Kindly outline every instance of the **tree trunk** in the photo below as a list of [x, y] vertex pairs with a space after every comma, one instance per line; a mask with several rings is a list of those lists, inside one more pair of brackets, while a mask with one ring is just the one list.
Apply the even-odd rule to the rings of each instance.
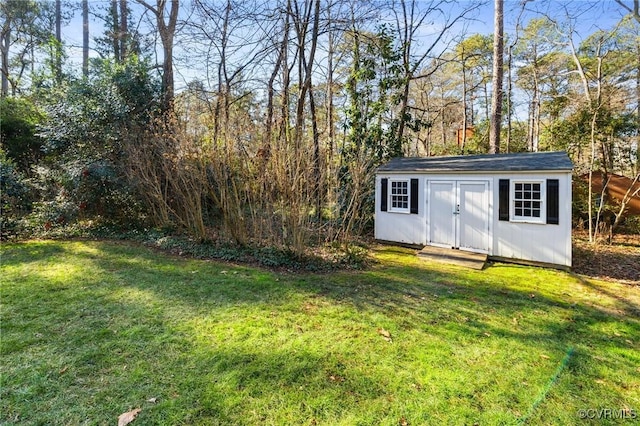
[[[157, 0], [157, 6], [153, 7], [144, 0], [136, 0], [155, 15], [159, 34], [163, 50], [163, 63], [162, 67], [163, 71], [161, 87], [162, 87], [162, 106], [165, 111], [173, 109], [174, 91], [173, 64], [173, 44], [176, 28], [179, 9], [179, 0]], [[170, 1], [171, 7], [170, 7], [168, 20], [166, 23], [164, 18], [166, 2]], [[116, 3], [119, 0], [111, 0]]]
[[319, 31], [320, 0], [316, 0], [313, 20], [312, 37], [312, 43], [310, 57], [309, 61], [306, 67], [308, 89], [309, 97], [313, 139], [313, 177], [315, 185], [313, 197], [314, 196], [316, 211], [316, 217], [319, 221], [321, 217], [321, 210], [323, 198], [322, 195], [324, 186], [322, 181], [320, 147], [319, 135], [314, 97], [313, 93], [311, 75]]
[[[326, 107], [327, 113], [327, 121], [326, 123], [328, 139], [328, 144], [329, 164], [333, 166], [333, 156], [335, 135], [334, 120], [333, 85], [333, 57], [335, 49], [334, 44], [334, 35], [331, 27], [332, 23], [330, 12], [332, 8], [328, 7], [327, 11], [328, 29], [328, 43], [327, 66], [327, 103]], [[638, 88], [640, 97], [640, 79]], [[639, 80], [640, 78], [640, 69], [639, 71]], [[640, 110], [639, 112], [639, 119], [640, 117]]]
[[[299, 157], [298, 154], [301, 148], [304, 124], [304, 106], [307, 92], [311, 82], [311, 78], [310, 71], [307, 70], [306, 62], [312, 63], [312, 60], [306, 61], [305, 56], [306, 34], [310, 17], [312, 4], [310, 2], [308, 8], [301, 16], [297, 1], [295, 3], [295, 14], [294, 23], [297, 35], [298, 61], [298, 97], [296, 105], [295, 145], [296, 161]], [[310, 55], [314, 54], [314, 50], [316, 40], [312, 40], [312, 50]]]
[[111, 41], [113, 49], [115, 61], [119, 63], [121, 59], [120, 52], [119, 36], [120, 30], [119, 26], [118, 5], [118, 0], [111, 0], [111, 4], [110, 11], [112, 23], [112, 34]]
[[57, 84], [61, 83], [62, 77], [62, 50], [61, 27], [61, 9], [62, 7], [61, 0], [55, 0], [55, 32], [56, 44], [54, 48], [55, 62], [55, 67], [54, 78]]
[[[163, 11], [161, 10], [158, 16], [159, 20], [160, 34], [163, 47], [164, 58], [163, 59], [163, 76], [162, 80], [163, 98], [163, 106], [165, 110], [169, 110], [173, 107], [174, 91], [173, 62], [173, 43], [176, 27], [179, 8], [179, 0], [171, 0], [171, 6], [168, 23], [165, 25], [163, 18]], [[165, 0], [157, 0], [164, 6]]]
[[[283, 89], [282, 98], [282, 119], [281, 136], [287, 144], [290, 140], [290, 104], [290, 70], [288, 60], [288, 47], [284, 45], [282, 63], [283, 76], [282, 91]], [[291, 0], [287, 0], [287, 6], [286, 13], [289, 18], [292, 14]], [[286, 34], [288, 34], [289, 26], [288, 24], [286, 27]], [[288, 44], [288, 35], [286, 38]]]
[[11, 37], [11, 21], [7, 18], [2, 29], [1, 48], [1, 93], [2, 97], [8, 96], [9, 88], [9, 52]]
[[[214, 143], [219, 143], [221, 124], [221, 113], [223, 106], [227, 104], [228, 100], [228, 85], [225, 68], [226, 62], [226, 51], [228, 39], [228, 24], [231, 5], [229, 0], [225, 8], [225, 13], [221, 31], [220, 54], [220, 61], [218, 65], [217, 76], [217, 86], [216, 103], [214, 113], [214, 123], [213, 139]], [[225, 131], [222, 137], [225, 152], [227, 152], [227, 136]], [[224, 117], [228, 117], [226, 113]]]
[[126, 59], [128, 51], [128, 44], [129, 40], [128, 31], [128, 11], [127, 0], [119, 0], [120, 10], [120, 24], [119, 33], [120, 51], [120, 55], [122, 60]]
[[[466, 137], [467, 119], [467, 96], [466, 67], [465, 60], [463, 51], [462, 64], [462, 81], [463, 85], [462, 102], [462, 140], [460, 148], [460, 154], [464, 155], [466, 144]], [[460, 143], [459, 140], [456, 142]]]
[[82, 0], [82, 6], [83, 28], [83, 65], [82, 63], [83, 76], [87, 77], [88, 73], [89, 65], [88, 67], [89, 59], [89, 11], [88, 0]]
[[507, 92], [507, 125], [506, 152], [509, 153], [510, 149], [512, 134], [512, 89], [513, 91], [512, 82], [512, 51], [513, 45], [510, 45], [508, 48], [507, 58], [508, 56]]
[[502, 88], [503, 80], [503, 58], [504, 42], [503, 19], [503, 10], [504, 0], [495, 0], [494, 31], [493, 73], [492, 92], [492, 99], [490, 127], [489, 153], [499, 153], [500, 149], [500, 135], [502, 116], [502, 106], [503, 92]]
[[[286, 57], [286, 50], [288, 46], [289, 30], [289, 13], [284, 13], [283, 33], [282, 40], [278, 54], [277, 60], [267, 86], [268, 92], [268, 96], [266, 118], [266, 125], [265, 138], [263, 144], [261, 156], [263, 164], [261, 168], [264, 169], [264, 167], [271, 154], [272, 133], [274, 110], [274, 84], [278, 74]], [[286, 61], [284, 67], [287, 68]]]

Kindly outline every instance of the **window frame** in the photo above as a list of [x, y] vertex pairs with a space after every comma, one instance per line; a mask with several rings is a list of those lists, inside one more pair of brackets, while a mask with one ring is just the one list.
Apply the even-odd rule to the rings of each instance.
[[[546, 224], [546, 211], [547, 207], [546, 190], [546, 179], [512, 179], [510, 181], [510, 201], [509, 205], [510, 213], [510, 222], [525, 223]], [[535, 201], [540, 203], [539, 209], [540, 213], [539, 217], [534, 216], [516, 215], [516, 202], [526, 202], [528, 201]], [[522, 184], [523, 188], [522, 191], [525, 192], [524, 185], [529, 184], [536, 184], [540, 186], [540, 199], [533, 199], [535, 198], [528, 199], [523, 197], [517, 198], [516, 195], [516, 185]], [[526, 207], [522, 207], [523, 210]]]
[[[410, 179], [401, 179], [389, 178], [388, 183], [389, 187], [388, 192], [388, 211], [395, 213], [403, 213], [410, 214], [411, 210], [411, 188]], [[402, 207], [393, 207], [393, 196], [399, 197], [403, 196], [402, 197], [406, 196], [406, 208]], [[406, 194], [394, 194], [394, 183], [403, 183], [406, 188]]]

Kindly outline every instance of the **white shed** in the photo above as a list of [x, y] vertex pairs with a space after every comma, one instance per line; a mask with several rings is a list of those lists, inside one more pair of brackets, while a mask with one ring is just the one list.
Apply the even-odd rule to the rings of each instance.
[[482, 253], [498, 259], [546, 263], [570, 267], [572, 258], [571, 235], [571, 174], [573, 166], [566, 152], [529, 153], [418, 158], [396, 158], [378, 168], [376, 175], [375, 202], [375, 239], [417, 245], [429, 245]]

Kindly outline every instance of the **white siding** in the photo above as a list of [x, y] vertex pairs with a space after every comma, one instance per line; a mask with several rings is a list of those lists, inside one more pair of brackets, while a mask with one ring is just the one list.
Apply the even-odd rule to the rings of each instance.
[[[495, 189], [499, 179], [522, 180], [559, 179], [559, 201], [560, 205], [559, 218], [559, 224], [533, 223], [527, 223], [507, 221], [499, 221], [496, 214], [493, 218], [494, 228], [493, 249], [491, 254], [495, 256], [549, 263], [567, 266], [571, 266], [571, 173], [553, 173], [516, 173], [494, 175]], [[497, 190], [493, 195], [495, 205], [499, 203]], [[546, 210], [546, 201], [542, 208]]]
[[[428, 181], [458, 181], [479, 180], [488, 181], [490, 222], [489, 227], [489, 255], [511, 258], [515, 260], [526, 260], [571, 266], [571, 172], [509, 173], [457, 173], [452, 174], [398, 173], [379, 173], [376, 178], [375, 239], [414, 244], [427, 244], [428, 220], [427, 191]], [[534, 223], [498, 221], [498, 208], [499, 202], [498, 185], [499, 179], [520, 180], [538, 180], [544, 182], [548, 179], [559, 179], [559, 224]], [[381, 181], [383, 177], [394, 179], [419, 178], [419, 214], [384, 212], [380, 211]], [[546, 217], [546, 199], [543, 207]]]
[[409, 244], [426, 244], [426, 206], [424, 196], [424, 179], [416, 175], [411, 175], [410, 178], [419, 178], [418, 191], [418, 214], [391, 212], [383, 212], [380, 210], [381, 200], [381, 178], [385, 177], [391, 180], [396, 179], [407, 179], [409, 176], [405, 174], [392, 175], [387, 173], [385, 176], [376, 176], [375, 204], [376, 202], [375, 219], [375, 238], [380, 240], [391, 241]]

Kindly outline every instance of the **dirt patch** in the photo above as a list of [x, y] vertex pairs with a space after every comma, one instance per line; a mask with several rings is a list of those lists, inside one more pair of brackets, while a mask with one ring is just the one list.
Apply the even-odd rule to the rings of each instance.
[[640, 286], [640, 235], [615, 235], [611, 244], [601, 242], [597, 244], [588, 243], [588, 235], [584, 232], [574, 232], [573, 239], [573, 272], [595, 278], [632, 284]]

